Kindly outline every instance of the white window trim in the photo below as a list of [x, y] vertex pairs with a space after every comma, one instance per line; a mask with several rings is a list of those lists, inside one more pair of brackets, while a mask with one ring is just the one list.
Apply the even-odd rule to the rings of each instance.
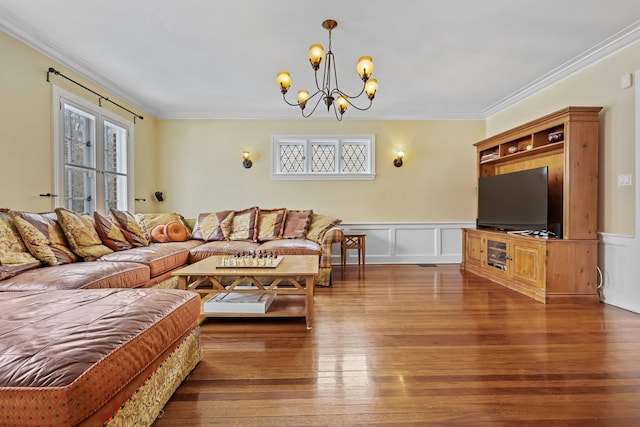
[[[272, 180], [375, 180], [375, 135], [272, 135], [271, 156], [272, 161], [271, 170], [271, 174]], [[347, 173], [341, 172], [341, 164], [342, 160], [340, 157], [342, 144], [354, 143], [352, 142], [364, 143], [367, 147], [367, 156], [366, 171], [361, 173]], [[305, 167], [303, 172], [287, 173], [279, 171], [280, 160], [278, 154], [278, 145], [287, 143], [304, 145], [305, 157]], [[335, 155], [336, 153], [335, 165], [338, 170], [333, 173], [319, 173], [311, 171], [311, 144], [321, 142], [336, 145]]]
[[[127, 144], [127, 203], [129, 212], [134, 208], [134, 126], [133, 122], [125, 119], [91, 102], [56, 85], [52, 85], [53, 89], [53, 94], [52, 98], [53, 104], [53, 188], [58, 197], [63, 197], [64, 191], [64, 167], [63, 163], [64, 155], [64, 144], [62, 122], [62, 102], [66, 102], [93, 113], [96, 117], [98, 129], [95, 131], [103, 135], [102, 120], [108, 121], [127, 130], [128, 139]], [[57, 199], [54, 203], [59, 207], [60, 203]]]

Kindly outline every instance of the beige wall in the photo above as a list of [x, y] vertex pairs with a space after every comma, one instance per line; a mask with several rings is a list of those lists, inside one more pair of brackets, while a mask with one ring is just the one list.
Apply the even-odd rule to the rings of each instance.
[[[266, 208], [285, 207], [292, 209], [309, 209], [339, 217], [346, 222], [428, 222], [475, 221], [475, 152], [472, 143], [484, 137], [484, 121], [359, 121], [346, 118], [342, 122], [296, 118], [292, 120], [265, 121], [249, 120], [158, 120], [158, 133], [160, 150], [159, 187], [167, 196], [165, 210], [178, 210], [189, 216], [202, 212], [226, 209], [240, 209], [254, 205]], [[376, 138], [376, 178], [372, 181], [271, 181], [271, 138], [272, 134], [374, 134]], [[242, 150], [251, 150], [254, 166], [245, 170], [241, 163]], [[399, 148], [406, 152], [404, 166], [397, 168], [391, 162]]]
[[[346, 222], [388, 222], [472, 221], [475, 217], [475, 172], [473, 142], [569, 105], [600, 105], [605, 107], [602, 114], [599, 231], [633, 235], [635, 228], [634, 187], [617, 187], [617, 175], [634, 172], [634, 89], [621, 89], [619, 84], [621, 75], [640, 69], [640, 42], [622, 51], [484, 121], [360, 121], [347, 118], [343, 121], [294, 119], [273, 121], [243, 120], [156, 120], [144, 112], [145, 119], [135, 124], [135, 196], [148, 199], [135, 205], [134, 211], [179, 211], [190, 217], [204, 211], [230, 208], [239, 209], [253, 204], [268, 207], [310, 208], [340, 217]], [[117, 98], [90, 83], [10, 36], [0, 32], [0, 50], [3, 65], [0, 70], [0, 160], [2, 175], [0, 182], [0, 206], [43, 212], [53, 207], [51, 200], [37, 195], [52, 191], [51, 83], [46, 82], [46, 69], [51, 66], [119, 102]], [[272, 181], [270, 177], [270, 146], [272, 134], [376, 134], [377, 175], [374, 181]], [[94, 96], [59, 77], [54, 77], [52, 82], [94, 102]], [[254, 166], [246, 171], [241, 165], [241, 152], [246, 149], [252, 152]], [[403, 168], [392, 166], [392, 159], [399, 148], [407, 152]], [[166, 201], [158, 204], [152, 197], [155, 190], [165, 191]], [[130, 119], [128, 114], [104, 102], [105, 107]]]
[[[46, 211], [54, 208], [55, 200], [38, 196], [42, 193], [53, 192], [52, 149], [52, 83], [96, 103], [97, 99], [87, 91], [60, 77], [52, 76], [51, 83], [46, 81], [46, 70], [52, 66], [64, 74], [123, 105], [133, 110], [139, 111], [85, 80], [29, 47], [0, 31], [0, 56], [2, 65], [0, 69], [0, 163], [1, 167], [0, 192], [0, 207], [32, 211]], [[157, 178], [156, 120], [141, 111], [144, 118], [135, 124], [135, 196], [150, 198]], [[103, 107], [130, 120], [133, 116], [103, 101]]]
[[635, 233], [635, 191], [633, 186], [617, 187], [617, 178], [619, 174], [634, 173], [635, 169], [634, 153], [635, 155], [634, 88], [622, 89], [619, 85], [622, 76], [640, 69], [640, 41], [624, 50], [603, 60], [539, 93], [492, 117], [487, 120], [487, 137], [530, 120], [570, 105], [604, 106], [601, 116], [600, 173], [599, 198], [599, 231], [616, 234], [631, 235]]

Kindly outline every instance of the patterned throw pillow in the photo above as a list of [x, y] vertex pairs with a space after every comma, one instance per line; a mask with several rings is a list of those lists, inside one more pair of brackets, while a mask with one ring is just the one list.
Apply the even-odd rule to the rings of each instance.
[[282, 238], [284, 220], [286, 213], [286, 209], [282, 208], [278, 209], [265, 210], [261, 209], [259, 210], [257, 226], [258, 232], [257, 240], [261, 242], [279, 239]]
[[323, 238], [326, 231], [335, 226], [341, 223], [341, 220], [339, 219], [324, 215], [314, 214], [313, 213], [309, 229], [306, 236], [307, 239], [321, 243]]
[[312, 210], [288, 210], [286, 215], [283, 234], [283, 239], [305, 239], [309, 228], [313, 213]]
[[25, 270], [40, 266], [40, 261], [35, 258], [28, 250], [21, 238], [19, 233], [15, 227], [8, 211], [4, 209], [0, 211], [0, 280], [13, 276]]
[[77, 256], [70, 250], [63, 232], [60, 226], [55, 218], [55, 214], [41, 214], [11, 211], [10, 214], [14, 224], [21, 236], [23, 241], [33, 256], [47, 265], [52, 266], [74, 262], [78, 260]]
[[73, 252], [86, 261], [93, 261], [113, 251], [103, 244], [95, 227], [93, 219], [88, 213], [81, 214], [73, 212], [63, 208], [55, 208], [55, 212], [58, 218], [59, 223]]
[[258, 207], [252, 207], [247, 209], [239, 211], [234, 211], [232, 216], [231, 214], [221, 223], [221, 227], [227, 240], [256, 241], [256, 228], [258, 213]]
[[[173, 222], [178, 222], [186, 227], [184, 219], [181, 214], [173, 213], [146, 213], [144, 214], [135, 214], [134, 217], [148, 241], [156, 242], [155, 241], [152, 236], [151, 231], [159, 225], [166, 225]], [[188, 238], [191, 238], [191, 234], [188, 230]]]
[[128, 212], [115, 209], [110, 209], [110, 214], [114, 221], [120, 228], [128, 242], [135, 247], [149, 246], [149, 241], [145, 236], [133, 215]]
[[194, 227], [192, 237], [195, 239], [207, 241], [217, 241], [226, 240], [220, 224], [233, 212], [229, 210], [213, 213], [202, 213], [198, 215], [197, 221]]
[[103, 243], [108, 247], [114, 251], [120, 251], [133, 248], [132, 244], [128, 241], [122, 231], [112, 219], [103, 215], [96, 211], [94, 214], [94, 220], [97, 231]]

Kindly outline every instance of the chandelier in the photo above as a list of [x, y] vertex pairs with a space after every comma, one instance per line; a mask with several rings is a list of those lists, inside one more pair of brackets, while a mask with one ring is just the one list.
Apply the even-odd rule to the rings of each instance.
[[[333, 107], [336, 118], [341, 122], [342, 116], [350, 105], [360, 111], [368, 110], [371, 106], [378, 87], [376, 78], [370, 78], [374, 68], [371, 56], [360, 56], [356, 69], [363, 83], [362, 90], [355, 96], [346, 95], [338, 86], [334, 55], [331, 48], [331, 31], [338, 26], [335, 20], [329, 19], [324, 21], [321, 26], [329, 31], [329, 49], [325, 56], [324, 47], [320, 44], [312, 44], [309, 49], [308, 57], [315, 74], [316, 91], [310, 95], [308, 90], [298, 90], [297, 103], [289, 102], [286, 98], [286, 94], [292, 83], [290, 73], [286, 71], [280, 71], [277, 76], [277, 82], [280, 87], [284, 100], [288, 105], [300, 107], [302, 116], [306, 118], [313, 114], [322, 100], [327, 107], [327, 112]], [[351, 101], [360, 97], [365, 92], [369, 100], [369, 104], [364, 107], [358, 107]], [[318, 77], [318, 70], [324, 60], [324, 66], [321, 83]], [[308, 103], [315, 102], [315, 106], [305, 115], [305, 109]]]

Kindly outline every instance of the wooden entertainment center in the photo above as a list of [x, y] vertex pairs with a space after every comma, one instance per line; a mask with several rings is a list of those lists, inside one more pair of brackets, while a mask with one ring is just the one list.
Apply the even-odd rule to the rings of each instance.
[[548, 224], [558, 236], [545, 238], [514, 234], [490, 229], [463, 229], [463, 255], [461, 269], [477, 274], [542, 302], [575, 301], [599, 302], [597, 262], [597, 224], [599, 113], [602, 107], [568, 107], [476, 143], [478, 178], [548, 166]]

